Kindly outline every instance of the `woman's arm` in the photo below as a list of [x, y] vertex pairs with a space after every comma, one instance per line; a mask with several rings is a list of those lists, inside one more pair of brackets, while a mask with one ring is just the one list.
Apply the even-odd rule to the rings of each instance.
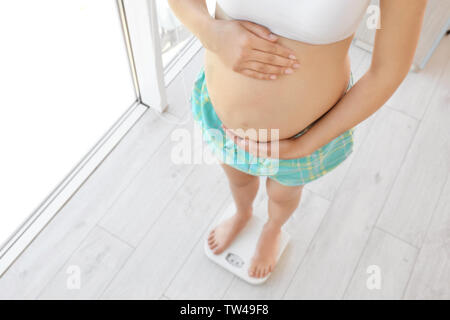
[[250, 77], [262, 80], [272, 80], [281, 75], [287, 75], [291, 72], [285, 70], [293, 68], [297, 69], [299, 64], [292, 50], [277, 43], [278, 37], [262, 26], [248, 21], [232, 20], [217, 20], [210, 16], [206, 4], [206, 0], [168, 0], [170, 6], [177, 17], [202, 43], [204, 47], [218, 55], [224, 63], [234, 71]]
[[376, 32], [374, 49], [370, 68], [365, 74], [336, 105], [311, 128], [303, 135], [296, 139], [296, 145], [292, 147], [292, 154], [290, 158], [300, 157], [308, 155], [364, 120], [378, 110], [393, 94], [407, 75], [412, 64], [420, 33], [427, 0], [380, 0], [381, 14], [381, 28]]

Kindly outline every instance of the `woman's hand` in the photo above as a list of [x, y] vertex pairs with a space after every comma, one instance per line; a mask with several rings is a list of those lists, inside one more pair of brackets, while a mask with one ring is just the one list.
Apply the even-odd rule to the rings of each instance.
[[229, 129], [222, 125], [223, 129], [229, 138], [239, 147], [251, 154], [257, 157], [264, 158], [282, 159], [285, 160], [304, 157], [310, 154], [306, 149], [302, 147], [300, 138], [293, 139], [293, 138], [279, 140], [272, 142], [260, 142], [239, 137]]
[[262, 26], [248, 21], [234, 20], [216, 20], [210, 25], [214, 32], [208, 32], [210, 36], [206, 47], [218, 55], [226, 66], [230, 67], [234, 71], [250, 77], [263, 80], [276, 79], [278, 76], [293, 73], [295, 69], [299, 67], [299, 63], [295, 56], [293, 51], [277, 43], [278, 37]]

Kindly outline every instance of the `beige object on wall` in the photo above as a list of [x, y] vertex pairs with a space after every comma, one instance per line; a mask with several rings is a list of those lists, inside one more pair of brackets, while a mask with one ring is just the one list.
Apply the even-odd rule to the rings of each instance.
[[[450, 0], [428, 0], [428, 3], [425, 15], [423, 27], [417, 50], [415, 56], [413, 70], [420, 70], [424, 67], [442, 38], [450, 27]], [[357, 30], [355, 37], [355, 45], [372, 52], [374, 41], [375, 29], [368, 29], [365, 18]], [[372, 0], [371, 5], [379, 6], [379, 0]]]

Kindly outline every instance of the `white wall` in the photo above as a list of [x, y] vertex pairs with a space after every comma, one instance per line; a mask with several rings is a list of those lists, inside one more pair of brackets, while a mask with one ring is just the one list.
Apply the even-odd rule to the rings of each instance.
[[0, 245], [20, 225], [106, 131], [135, 100], [135, 96], [115, 0], [15, 0], [0, 2], [0, 143], [1, 147], [0, 166]]

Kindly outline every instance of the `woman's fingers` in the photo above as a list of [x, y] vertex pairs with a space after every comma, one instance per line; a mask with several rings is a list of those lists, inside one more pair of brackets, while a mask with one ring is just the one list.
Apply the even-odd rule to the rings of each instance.
[[[251, 141], [249, 139], [240, 137], [241, 136], [236, 135], [233, 131], [223, 127], [227, 136], [238, 146], [243, 149], [249, 152], [249, 146]], [[256, 148], [252, 148], [252, 152], [254, 149]]]
[[271, 144], [266, 142], [260, 142], [252, 140], [238, 136], [233, 132], [227, 128], [223, 124], [222, 126], [225, 132], [233, 142], [241, 148], [253, 155], [259, 157], [267, 158], [271, 156]]
[[262, 73], [260, 72], [249, 69], [242, 69], [239, 71], [243, 74], [252, 78], [263, 80], [273, 80], [277, 79], [277, 75], [273, 74]]
[[229, 41], [235, 42], [238, 46], [237, 50], [232, 50], [232, 46], [228, 47], [224, 43], [224, 56], [231, 53], [228, 57], [234, 58], [231, 62], [231, 67], [233, 71], [238, 72], [249, 77], [262, 80], [273, 80], [277, 79], [279, 75], [292, 74], [299, 64], [295, 56], [295, 52], [277, 43], [279, 37], [272, 34], [266, 27], [247, 21], [236, 20], [234, 26], [238, 25], [241, 32]]
[[277, 43], [273, 43], [264, 39], [258, 38], [259, 37], [254, 37], [253, 42], [254, 40], [253, 49], [277, 55], [286, 58], [294, 60], [297, 60], [293, 51]]
[[285, 58], [281, 56], [275, 54], [263, 52], [258, 50], [252, 50], [250, 54], [248, 56], [248, 60], [253, 60], [277, 66], [285, 67], [289, 68], [298, 68], [300, 63], [296, 60]]
[[249, 21], [239, 21], [243, 27], [260, 37], [270, 41], [274, 41], [279, 40], [277, 36], [271, 33], [269, 29], [261, 25], [259, 25]]
[[294, 71], [290, 68], [280, 67], [256, 61], [249, 61], [242, 63], [242, 68], [252, 70], [260, 73], [267, 74], [281, 75], [282, 74], [289, 74], [293, 72]]

